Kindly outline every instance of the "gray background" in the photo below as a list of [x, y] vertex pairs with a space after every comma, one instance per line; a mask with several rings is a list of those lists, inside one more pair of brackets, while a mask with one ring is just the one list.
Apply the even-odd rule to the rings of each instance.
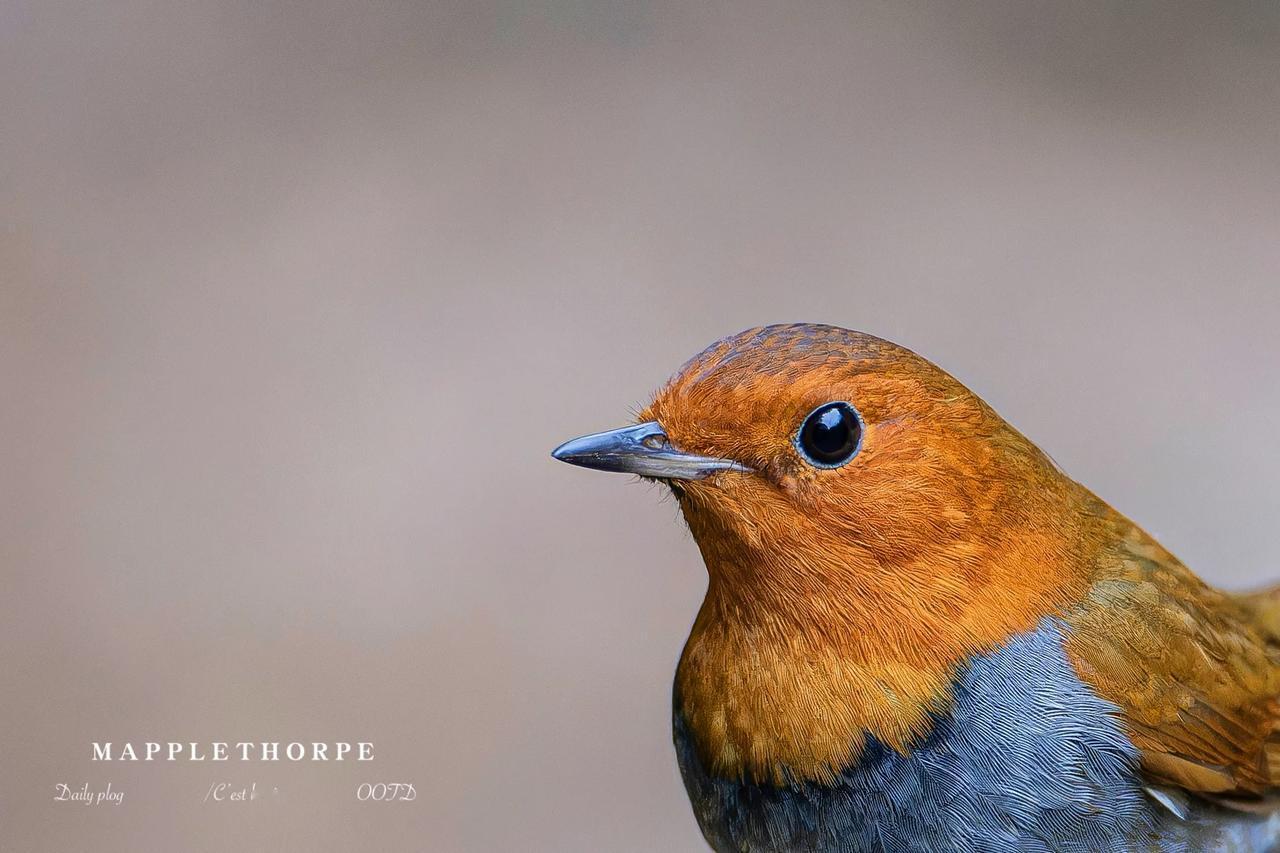
[[[765, 321], [820, 320], [875, 332], [913, 347], [952, 370], [1082, 480], [1155, 533], [1205, 577], [1233, 588], [1280, 576], [1280, 386], [1280, 14], [1273, 3], [1042, 2], [797, 4], [64, 2], [0, 3], [0, 761], [0, 848], [19, 850], [700, 850], [668, 741], [669, 677], [706, 580], [694, 547], [662, 492], [553, 463], [547, 451], [567, 436], [620, 424], [686, 358], [717, 337]], [[373, 740], [373, 765], [91, 765], [90, 741], [153, 740]], [[54, 783], [125, 789], [119, 808], [52, 803]], [[415, 781], [416, 803], [356, 803], [360, 781]], [[200, 803], [214, 780], [279, 790], [254, 804]]]

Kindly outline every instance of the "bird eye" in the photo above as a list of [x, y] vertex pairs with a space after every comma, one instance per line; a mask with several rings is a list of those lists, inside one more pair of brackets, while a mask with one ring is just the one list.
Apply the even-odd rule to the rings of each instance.
[[846, 402], [833, 402], [822, 405], [808, 415], [801, 426], [795, 440], [796, 446], [807, 460], [818, 467], [833, 468], [846, 464], [859, 451], [862, 435], [862, 420], [856, 410]]

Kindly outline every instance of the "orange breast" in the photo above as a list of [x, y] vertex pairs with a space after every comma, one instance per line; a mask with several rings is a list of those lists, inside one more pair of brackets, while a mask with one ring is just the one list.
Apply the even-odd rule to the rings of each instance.
[[[818, 577], [800, 588], [744, 578], [741, 569], [718, 564], [678, 667], [676, 687], [679, 704], [704, 764], [720, 776], [778, 783], [789, 778], [829, 782], [858, 758], [867, 735], [900, 752], [930, 732], [932, 714], [947, 711], [956, 672], [974, 655], [994, 649], [1016, 634], [1032, 630], [1045, 615], [1060, 612], [1083, 593], [1086, 579], [1030, 570], [1043, 565], [1044, 545], [1033, 532], [987, 554], [989, 561], [979, 573], [964, 570], [969, 561], [931, 551], [929, 565], [907, 562], [886, 571], [866, 565], [861, 576], [847, 574], [829, 584]], [[703, 549], [710, 566], [716, 549]]]

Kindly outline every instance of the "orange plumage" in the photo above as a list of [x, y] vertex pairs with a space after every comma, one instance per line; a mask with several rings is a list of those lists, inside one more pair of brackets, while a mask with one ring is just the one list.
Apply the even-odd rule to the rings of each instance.
[[[1075, 481], [968, 389], [916, 353], [870, 336], [826, 326], [782, 326], [751, 330], [714, 345], [684, 366], [641, 414], [681, 454], [739, 465], [702, 476], [668, 478], [709, 571], [708, 591], [676, 671], [677, 712], [709, 777], [782, 789], [794, 784], [839, 785], [870, 743], [907, 755], [928, 737], [956, 699], [954, 686], [970, 663], [1053, 619], [1074, 674], [1106, 703], [1139, 756], [1141, 784], [1200, 796], [1263, 803], [1280, 783], [1280, 600], [1269, 594], [1235, 597], [1206, 585], [1142, 530]], [[834, 468], [814, 466], [797, 447], [797, 425], [828, 401], [849, 401], [861, 416], [861, 444], [853, 460]]]

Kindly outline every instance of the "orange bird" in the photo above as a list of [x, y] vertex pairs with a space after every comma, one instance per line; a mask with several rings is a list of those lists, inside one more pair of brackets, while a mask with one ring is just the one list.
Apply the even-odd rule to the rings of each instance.
[[1280, 594], [1232, 595], [1206, 585], [1148, 534], [1060, 470], [1047, 456], [950, 375], [913, 352], [870, 335], [824, 325], [797, 324], [753, 329], [717, 342], [686, 364], [630, 426], [573, 440], [554, 450], [555, 458], [589, 468], [632, 473], [670, 485], [706, 564], [710, 582], [674, 677], [673, 718], [677, 758], [701, 831], [717, 851], [992, 851], [1269, 850], [1280, 847]]

